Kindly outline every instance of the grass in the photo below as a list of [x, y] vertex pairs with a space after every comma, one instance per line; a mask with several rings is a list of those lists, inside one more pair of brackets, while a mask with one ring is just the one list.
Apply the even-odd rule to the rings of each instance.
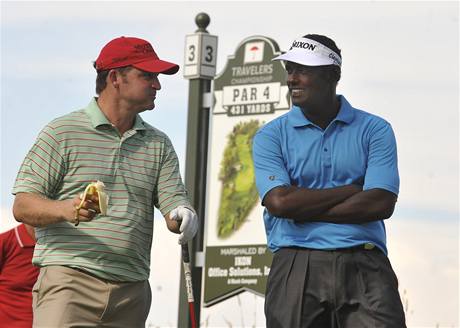
[[218, 212], [218, 236], [222, 238], [230, 237], [244, 222], [249, 213], [256, 204], [258, 199], [258, 195], [255, 183], [255, 176], [252, 158], [252, 140], [260, 125], [259, 121], [255, 120], [248, 121], [250, 122], [236, 124], [232, 132], [227, 137], [228, 141], [224, 151], [224, 155], [221, 164], [221, 168], [219, 174], [219, 178], [223, 186], [221, 195], [221, 199]]

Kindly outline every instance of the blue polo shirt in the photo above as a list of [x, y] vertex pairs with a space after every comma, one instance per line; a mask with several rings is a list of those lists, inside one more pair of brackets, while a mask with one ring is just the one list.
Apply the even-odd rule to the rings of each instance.
[[[364, 190], [379, 188], [389, 191], [397, 195], [399, 191], [399, 177], [397, 163], [396, 141], [390, 124], [382, 118], [352, 107], [343, 96], [338, 96], [341, 104], [338, 115], [324, 131], [305, 117], [299, 107], [293, 106], [289, 112], [269, 122], [258, 131], [253, 140], [253, 156], [257, 187], [262, 200], [272, 188], [290, 185], [312, 189], [320, 189], [337, 187], [354, 183], [362, 185]], [[290, 219], [274, 217], [265, 209], [264, 220], [268, 247], [274, 252], [283, 247], [296, 246], [317, 249], [329, 249], [350, 247], [365, 243], [373, 243], [387, 254], [385, 224], [380, 220], [362, 224], [340, 224], [321, 222], [296, 223]]]

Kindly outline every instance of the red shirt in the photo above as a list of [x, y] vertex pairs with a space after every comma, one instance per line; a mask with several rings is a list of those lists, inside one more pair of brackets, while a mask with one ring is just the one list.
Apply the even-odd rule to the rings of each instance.
[[32, 259], [35, 242], [27, 232], [25, 226], [22, 224], [13, 229], [0, 234], [0, 327], [28, 328], [32, 327], [33, 316], [32, 309], [32, 288], [37, 278], [39, 272], [39, 268], [32, 265]]

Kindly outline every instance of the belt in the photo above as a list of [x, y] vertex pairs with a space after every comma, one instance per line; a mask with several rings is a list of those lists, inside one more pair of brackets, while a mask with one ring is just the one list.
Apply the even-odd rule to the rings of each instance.
[[350, 247], [338, 248], [329, 248], [321, 249], [311, 248], [296, 246], [287, 247], [285, 248], [289, 248], [301, 250], [324, 251], [342, 251], [347, 252], [345, 251], [364, 250], [369, 251], [374, 250], [378, 250], [378, 248], [372, 243], [366, 243], [362, 244]]
[[375, 245], [371, 243], [366, 243], [362, 244], [350, 247], [342, 248], [334, 248], [322, 249], [320, 250], [329, 251], [343, 251], [362, 250], [372, 250], [377, 249]]

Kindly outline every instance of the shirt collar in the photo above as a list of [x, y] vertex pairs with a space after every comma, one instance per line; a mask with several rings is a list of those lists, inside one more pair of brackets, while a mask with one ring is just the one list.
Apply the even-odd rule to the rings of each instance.
[[139, 116], [141, 115], [136, 115], [135, 123], [134, 124], [132, 129], [137, 130], [147, 130], [146, 124], [145, 126], [143, 119]]
[[340, 121], [349, 124], [353, 121], [354, 117], [354, 109], [346, 99], [343, 95], [339, 95], [339, 100], [341, 104], [339, 112], [334, 120], [335, 121]]
[[28, 233], [24, 224], [19, 225], [14, 228], [16, 238], [19, 245], [23, 248], [29, 247], [33, 247], [35, 246], [35, 242], [31, 236]]
[[309, 119], [305, 117], [300, 107], [296, 106], [293, 106], [287, 115], [288, 119], [288, 122], [294, 127], [300, 127], [309, 125], [313, 125], [313, 124]]
[[[354, 113], [353, 108], [343, 95], [338, 95], [339, 100], [341, 104], [339, 111], [337, 115], [333, 121], [340, 121], [348, 124], [352, 122], [354, 117]], [[294, 105], [288, 113], [288, 122], [294, 127], [299, 127], [311, 125], [315, 125], [309, 119], [305, 117], [300, 107]]]
[[[93, 127], [96, 128], [103, 125], [112, 125], [111, 123], [104, 114], [99, 107], [97, 103], [97, 98], [93, 98], [85, 109], [85, 113], [87, 114], [90, 120]], [[146, 130], [147, 128], [143, 120], [140, 115], [136, 115], [135, 121], [132, 130]]]

